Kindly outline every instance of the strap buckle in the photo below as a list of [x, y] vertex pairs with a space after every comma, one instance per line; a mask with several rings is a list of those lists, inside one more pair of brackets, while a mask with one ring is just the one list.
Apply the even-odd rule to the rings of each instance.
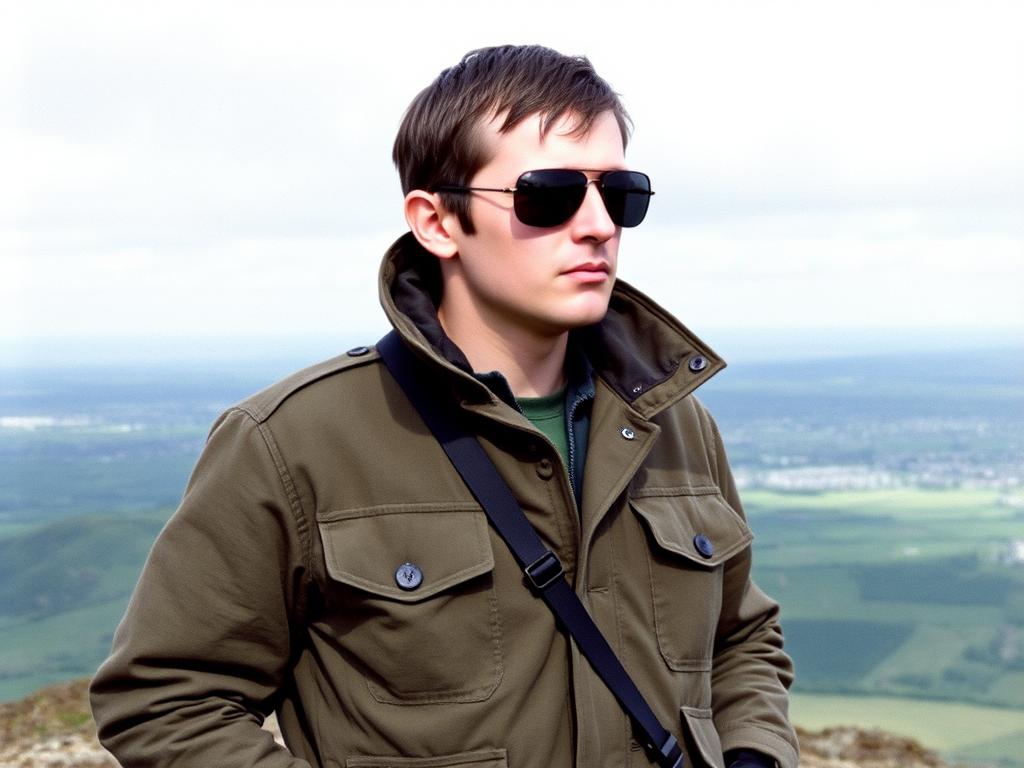
[[654, 758], [656, 763], [663, 768], [682, 768], [685, 764], [685, 758], [676, 738], [669, 732], [665, 741], [660, 747], [649, 744], [648, 749]]
[[547, 550], [544, 555], [524, 568], [524, 572], [535, 590], [542, 592], [563, 576], [564, 570], [561, 563], [555, 554]]

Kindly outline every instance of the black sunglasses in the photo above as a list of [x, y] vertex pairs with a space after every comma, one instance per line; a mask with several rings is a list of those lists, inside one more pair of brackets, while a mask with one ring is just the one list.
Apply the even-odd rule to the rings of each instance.
[[582, 169], [544, 169], [524, 172], [512, 188], [489, 188], [448, 185], [437, 186], [434, 191], [461, 193], [476, 191], [489, 191], [513, 194], [514, 211], [520, 223], [535, 227], [555, 227], [568, 221], [582, 205], [589, 184], [596, 184], [610, 218], [616, 225], [629, 228], [639, 225], [646, 216], [652, 191], [650, 179], [645, 173], [623, 170], [603, 171], [596, 179], [589, 179]]

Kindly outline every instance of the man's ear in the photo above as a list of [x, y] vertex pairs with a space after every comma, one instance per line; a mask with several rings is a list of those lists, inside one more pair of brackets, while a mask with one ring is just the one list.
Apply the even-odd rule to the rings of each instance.
[[405, 196], [404, 209], [405, 217], [412, 233], [424, 248], [441, 259], [451, 259], [457, 255], [458, 247], [453, 235], [461, 234], [457, 216], [444, 208], [438, 195], [421, 190], [412, 190]]

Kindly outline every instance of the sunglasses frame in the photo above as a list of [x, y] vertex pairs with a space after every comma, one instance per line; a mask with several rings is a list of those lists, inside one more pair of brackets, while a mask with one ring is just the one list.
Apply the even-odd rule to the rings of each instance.
[[[513, 206], [517, 219], [524, 225], [540, 228], [549, 228], [559, 226], [570, 220], [583, 204], [588, 186], [596, 184], [609, 216], [617, 226], [629, 228], [638, 226], [646, 216], [651, 196], [655, 194], [651, 187], [650, 177], [642, 172], [623, 169], [605, 169], [547, 168], [527, 171], [520, 174], [514, 187], [496, 188], [449, 185], [439, 185], [432, 191], [458, 193], [479, 192], [496, 192], [514, 195]], [[623, 194], [623, 200], [609, 202], [604, 184], [606, 177], [613, 174], [623, 174], [639, 176], [646, 180], [647, 189], [616, 189], [612, 187], [608, 192]], [[562, 174], [575, 174], [584, 182], [543, 187], [530, 185], [528, 176], [551, 172]], [[549, 197], [552, 193], [562, 196], [555, 211], [533, 208], [546, 193]], [[626, 215], [626, 196], [633, 194], [644, 196], [642, 211], [634, 211], [629, 219]], [[595, 178], [587, 178], [586, 173], [600, 174]]]

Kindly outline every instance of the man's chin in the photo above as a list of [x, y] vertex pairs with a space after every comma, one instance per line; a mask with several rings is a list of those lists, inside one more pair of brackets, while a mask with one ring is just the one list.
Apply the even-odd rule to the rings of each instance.
[[592, 326], [601, 322], [607, 314], [607, 305], [603, 309], [590, 312], [580, 313], [570, 319], [566, 319], [563, 325], [564, 330], [571, 331]]

